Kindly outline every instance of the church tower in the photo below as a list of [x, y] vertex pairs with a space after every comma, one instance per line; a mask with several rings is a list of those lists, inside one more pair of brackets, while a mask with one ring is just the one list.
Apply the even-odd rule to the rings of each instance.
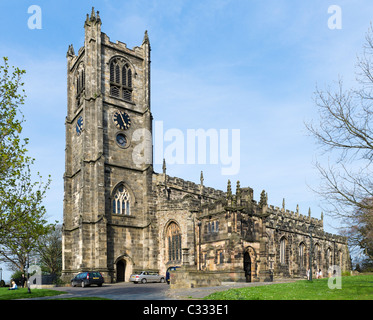
[[84, 46], [75, 54], [73, 46], [69, 46], [67, 54], [67, 104], [64, 191], [63, 256], [63, 276], [67, 281], [76, 273], [90, 270], [102, 272], [106, 282], [117, 281], [127, 281], [130, 274], [135, 270], [144, 268], [157, 269], [157, 249], [153, 241], [157, 234], [152, 209], [152, 124], [152, 117], [150, 109], [150, 43], [146, 32], [141, 46], [130, 49], [122, 42], [113, 43], [106, 34], [101, 32], [101, 20], [98, 12], [93, 9], [84, 22], [85, 35]]

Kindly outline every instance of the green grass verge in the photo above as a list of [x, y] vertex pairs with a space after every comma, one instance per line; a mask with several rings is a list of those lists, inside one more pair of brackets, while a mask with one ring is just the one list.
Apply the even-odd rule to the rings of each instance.
[[[240, 288], [241, 289], [232, 289], [225, 291], [213, 293], [203, 299], [210, 300], [373, 300], [373, 275], [363, 275], [359, 276], [341, 277], [341, 289], [330, 289], [328, 285], [328, 279], [318, 279], [311, 282], [306, 280], [300, 280], [292, 283], [274, 284], [264, 286]], [[334, 285], [338, 284], [334, 280]]]
[[0, 288], [0, 300], [6, 300], [21, 299], [34, 298], [50, 296], [54, 296], [66, 293], [67, 292], [56, 291], [58, 290], [42, 289], [32, 289], [30, 295], [28, 292], [27, 288], [20, 288], [16, 290], [8, 290], [8, 288]]

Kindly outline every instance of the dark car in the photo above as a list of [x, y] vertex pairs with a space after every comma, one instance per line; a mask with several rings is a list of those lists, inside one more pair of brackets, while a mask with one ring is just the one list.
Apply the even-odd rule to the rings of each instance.
[[166, 272], [166, 280], [167, 284], [170, 284], [170, 271], [174, 271], [178, 268], [181, 268], [178, 266], [171, 266], [173, 267], [169, 267]]
[[71, 286], [74, 287], [78, 285], [84, 287], [89, 286], [93, 284], [100, 286], [104, 283], [104, 279], [100, 272], [95, 272], [91, 271], [89, 272], [84, 272], [80, 273], [71, 280]]

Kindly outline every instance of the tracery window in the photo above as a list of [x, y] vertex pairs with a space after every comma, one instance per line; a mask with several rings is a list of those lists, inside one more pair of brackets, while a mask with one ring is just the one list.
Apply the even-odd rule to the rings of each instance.
[[116, 58], [111, 61], [110, 66], [110, 95], [116, 97], [129, 101], [132, 101], [132, 92], [133, 88], [132, 81], [132, 71], [128, 63], [124, 59], [120, 58]]
[[112, 212], [115, 214], [131, 215], [130, 208], [130, 195], [126, 189], [122, 186], [119, 186], [115, 194], [114, 195], [112, 203]]
[[166, 243], [168, 256], [168, 260], [171, 261], [181, 261], [182, 259], [181, 242], [181, 232], [179, 227], [175, 222], [171, 222], [167, 228], [166, 233]]
[[220, 221], [216, 220], [211, 222], [212, 221], [207, 222], [207, 232], [210, 233], [218, 233], [219, 231], [219, 222]]

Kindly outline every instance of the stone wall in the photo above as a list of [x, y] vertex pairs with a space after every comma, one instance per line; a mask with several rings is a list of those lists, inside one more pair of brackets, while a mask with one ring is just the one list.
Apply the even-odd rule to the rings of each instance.
[[177, 269], [174, 271], [170, 271], [170, 289], [191, 288], [205, 287], [216, 286], [220, 286], [221, 282], [220, 277], [216, 277], [216, 273], [212, 272], [204, 271], [198, 271], [191, 268], [182, 267]]

